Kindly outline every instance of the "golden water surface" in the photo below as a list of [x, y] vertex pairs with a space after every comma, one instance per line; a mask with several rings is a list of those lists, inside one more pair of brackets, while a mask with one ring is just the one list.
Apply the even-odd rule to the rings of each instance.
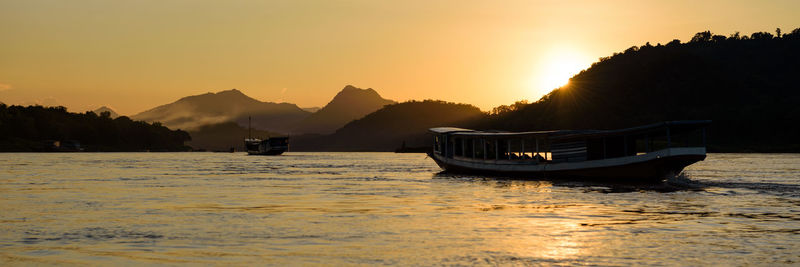
[[238, 265], [527, 265], [535, 264], [643, 265], [747, 265], [800, 264], [800, 156], [789, 154], [711, 154], [707, 160], [689, 167], [683, 177], [663, 184], [636, 185], [561, 181], [521, 180], [439, 174], [440, 169], [423, 154], [365, 153], [297, 153], [273, 157], [247, 156], [241, 153], [100, 153], [0, 154], [0, 265], [56, 264], [61, 265], [229, 264]]

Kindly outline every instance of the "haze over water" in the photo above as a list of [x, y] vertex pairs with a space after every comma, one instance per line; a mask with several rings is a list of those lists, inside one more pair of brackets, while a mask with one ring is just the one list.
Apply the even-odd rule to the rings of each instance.
[[684, 177], [662, 185], [619, 185], [561, 181], [511, 180], [471, 176], [438, 175], [440, 168], [422, 154], [366, 153], [290, 153], [276, 157], [246, 156], [240, 153], [148, 153], [0, 154], [0, 264], [88, 264], [111, 265], [176, 264], [365, 265], [395, 264], [410, 265], [492, 264], [513, 265], [547, 264], [628, 265], [749, 265], [797, 264], [800, 260], [800, 188], [797, 184], [800, 154], [712, 154], [704, 161], [688, 167]]

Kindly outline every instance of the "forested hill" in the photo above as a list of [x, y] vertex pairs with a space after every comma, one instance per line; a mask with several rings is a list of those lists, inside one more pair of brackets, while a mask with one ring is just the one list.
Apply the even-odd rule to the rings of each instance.
[[430, 146], [430, 136], [426, 135], [428, 128], [442, 126], [471, 127], [486, 115], [473, 105], [451, 103], [442, 101], [426, 100], [424, 101], [412, 101], [384, 106], [384, 107], [362, 118], [349, 123], [331, 135], [308, 135], [292, 137], [291, 146], [292, 151], [393, 151], [404, 144], [408, 147], [419, 147]]
[[8, 106], [0, 103], [0, 151], [6, 152], [11, 151], [64, 151], [77, 150], [77, 143], [85, 151], [185, 151], [190, 148], [183, 144], [190, 139], [189, 134], [181, 130], [174, 131], [155, 123], [151, 124], [139, 121], [134, 121], [124, 116], [112, 119], [109, 112], [98, 115], [93, 112], [79, 113], [70, 113], [64, 107], [20, 106]]
[[496, 108], [491, 118], [484, 121], [482, 128], [513, 130], [578, 129], [614, 129], [670, 120], [705, 119], [713, 120], [709, 138], [709, 151], [800, 152], [800, 79], [800, 28], [788, 34], [754, 33], [749, 36], [741, 36], [737, 33], [728, 37], [707, 32], [699, 32], [686, 44], [676, 40], [664, 45], [645, 45], [631, 48], [601, 60], [572, 78], [568, 85], [553, 91], [536, 102], [529, 104], [521, 103]]
[[373, 88], [363, 89], [357, 88], [351, 85], [347, 85], [325, 106], [301, 121], [297, 127], [292, 130], [292, 133], [306, 133], [329, 134], [334, 132], [349, 122], [363, 117], [387, 105], [395, 103], [395, 101], [382, 98]]

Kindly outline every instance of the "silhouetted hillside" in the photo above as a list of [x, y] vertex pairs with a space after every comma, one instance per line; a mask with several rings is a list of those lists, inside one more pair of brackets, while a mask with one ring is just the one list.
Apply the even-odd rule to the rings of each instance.
[[157, 123], [150, 124], [142, 121], [134, 121], [124, 116], [114, 119], [110, 118], [109, 113], [99, 116], [92, 112], [81, 113], [69, 113], [64, 107], [20, 106], [7, 106], [0, 103], [0, 151], [65, 151], [76, 150], [80, 147], [88, 151], [185, 151], [189, 149], [183, 142], [190, 140], [189, 134], [181, 130], [173, 131]]
[[153, 122], [158, 121], [171, 128], [194, 130], [201, 126], [225, 122], [234, 121], [245, 127], [248, 125], [248, 116], [252, 116], [253, 128], [268, 130], [278, 132], [287, 132], [299, 122], [310, 114], [293, 104], [287, 103], [280, 103], [262, 102], [247, 96], [235, 89], [225, 91], [185, 97], [175, 102], [157, 107], [133, 116], [134, 119]]
[[706, 32], [697, 33], [688, 44], [675, 40], [665, 45], [646, 45], [631, 48], [601, 60], [572, 78], [569, 84], [548, 94], [535, 103], [498, 107], [491, 118], [483, 123], [483, 128], [511, 130], [578, 129], [606, 129], [627, 127], [667, 120], [713, 119], [709, 142], [711, 151], [800, 151], [800, 125], [800, 85], [797, 78], [800, 71], [800, 28], [780, 37], [765, 32], [753, 33], [750, 37], [737, 34], [727, 37]]
[[93, 112], [96, 114], [101, 115], [105, 112], [108, 112], [110, 118], [114, 119], [118, 117], [120, 117], [120, 115], [110, 108], [105, 106], [103, 106], [99, 108], [94, 110]]
[[444, 125], [467, 127], [485, 115], [476, 107], [470, 105], [450, 103], [439, 101], [426, 100], [421, 102], [414, 101], [388, 105], [377, 111], [362, 118], [349, 123], [331, 135], [309, 135], [293, 137], [290, 143], [293, 151], [393, 151], [405, 142], [407, 147], [429, 146], [429, 137], [426, 133], [428, 128]]
[[383, 107], [396, 102], [382, 98], [376, 91], [371, 88], [367, 89], [360, 89], [348, 84], [324, 107], [306, 118], [301, 122], [299, 126], [292, 131], [294, 133], [306, 133], [329, 134], [334, 132], [349, 122], [358, 119]]
[[[251, 135], [247, 128], [241, 126], [233, 122], [226, 122], [217, 124], [205, 125], [189, 132], [192, 138], [188, 145], [197, 150], [220, 151], [229, 151], [232, 147], [237, 151], [244, 151], [244, 138], [247, 138]], [[252, 137], [263, 139], [273, 136], [284, 136], [279, 134], [252, 129]]]

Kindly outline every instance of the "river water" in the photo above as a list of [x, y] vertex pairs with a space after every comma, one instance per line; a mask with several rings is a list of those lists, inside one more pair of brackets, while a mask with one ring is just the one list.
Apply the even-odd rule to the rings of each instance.
[[241, 153], [102, 153], [0, 154], [0, 265], [172, 265], [185, 263], [203, 265], [539, 265], [800, 265], [800, 154], [711, 154], [706, 160], [689, 167], [682, 176], [662, 184], [638, 185], [608, 184], [568, 181], [512, 180], [486, 177], [442, 175], [433, 161], [422, 154], [366, 153], [295, 153], [274, 157], [247, 156]]

